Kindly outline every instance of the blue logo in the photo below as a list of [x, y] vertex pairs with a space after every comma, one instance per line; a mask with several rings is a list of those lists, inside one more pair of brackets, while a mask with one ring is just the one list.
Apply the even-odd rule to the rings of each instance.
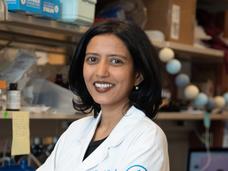
[[125, 171], [146, 171], [148, 170], [144, 167], [140, 165], [134, 165], [130, 167]]

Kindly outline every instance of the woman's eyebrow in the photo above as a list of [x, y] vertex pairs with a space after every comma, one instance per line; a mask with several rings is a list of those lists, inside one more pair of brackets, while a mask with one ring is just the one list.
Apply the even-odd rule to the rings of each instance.
[[[119, 57], [124, 59], [128, 59], [128, 57], [124, 55], [120, 54], [109, 54], [105, 56], [110, 57]], [[86, 56], [89, 55], [102, 56], [98, 53], [89, 52], [85, 54]]]
[[124, 55], [118, 54], [109, 54], [106, 56], [111, 57], [119, 57], [124, 59], [128, 59], [128, 57]]
[[97, 55], [98, 56], [100, 54], [96, 53], [89, 52], [84, 55]]

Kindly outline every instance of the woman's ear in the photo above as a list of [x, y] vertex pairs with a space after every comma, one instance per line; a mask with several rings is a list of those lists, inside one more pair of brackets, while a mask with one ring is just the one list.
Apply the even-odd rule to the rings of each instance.
[[137, 72], [136, 74], [135, 85], [136, 86], [140, 84], [144, 79], [142, 74]]

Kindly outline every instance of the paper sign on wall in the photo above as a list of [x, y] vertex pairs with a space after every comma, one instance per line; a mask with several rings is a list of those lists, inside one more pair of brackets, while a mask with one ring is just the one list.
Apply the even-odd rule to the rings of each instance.
[[12, 127], [13, 125], [12, 132], [13, 130], [12, 136], [13, 134], [12, 142], [11, 155], [16, 155], [29, 154], [30, 152], [30, 137], [29, 120], [29, 112], [25, 112], [19, 111], [21, 112], [12, 112]]
[[180, 17], [181, 9], [179, 5], [174, 5], [176, 4], [172, 5], [172, 10], [171, 25], [171, 30], [170, 35], [171, 33], [170, 37], [173, 39], [177, 40], [179, 39], [180, 31]]

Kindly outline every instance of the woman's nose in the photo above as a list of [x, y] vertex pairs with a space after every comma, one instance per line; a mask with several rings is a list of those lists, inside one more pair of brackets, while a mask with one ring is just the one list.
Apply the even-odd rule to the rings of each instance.
[[107, 77], [109, 74], [109, 67], [107, 61], [104, 60], [100, 61], [100, 62], [97, 66], [96, 71], [96, 75], [100, 77]]

